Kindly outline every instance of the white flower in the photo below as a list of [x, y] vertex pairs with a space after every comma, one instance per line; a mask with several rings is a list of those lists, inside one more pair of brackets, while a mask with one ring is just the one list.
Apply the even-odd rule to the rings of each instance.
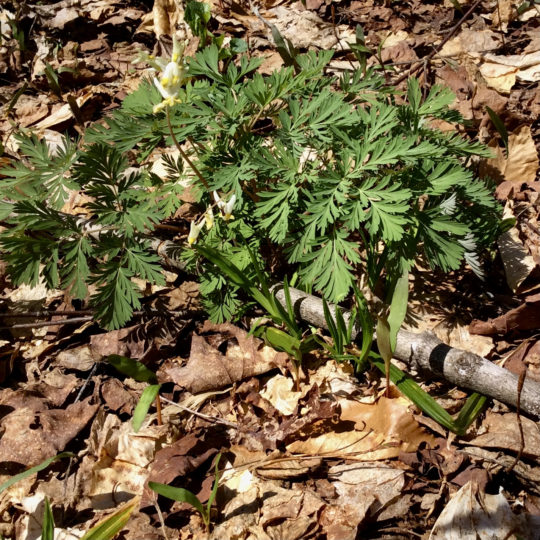
[[188, 236], [187, 240], [189, 245], [193, 245], [196, 242], [199, 235], [205, 223], [204, 219], [198, 225], [195, 221], [191, 222], [189, 235]]
[[222, 201], [217, 191], [213, 191], [213, 195], [215, 202], [220, 210], [221, 210], [225, 203]]
[[182, 70], [178, 63], [170, 61], [163, 71], [159, 80], [154, 77], [154, 82], [156, 86], [165, 100], [172, 98], [176, 98], [180, 90], [181, 90], [184, 79]]
[[213, 227], [214, 223], [214, 216], [213, 211], [211, 207], [208, 207], [204, 217], [205, 217], [205, 223], [208, 230], [209, 230]]
[[213, 192], [214, 199], [219, 209], [221, 210], [222, 216], [225, 221], [229, 221], [230, 219], [234, 219], [232, 213], [236, 200], [236, 196], [234, 193], [227, 202], [223, 201], [220, 197], [216, 191]]
[[167, 106], [172, 106], [179, 101], [178, 97], [181, 89], [186, 80], [184, 69], [183, 54], [185, 44], [179, 42], [173, 37], [173, 52], [170, 60], [160, 57], [155, 57], [144, 51], [139, 51], [138, 57], [132, 63], [143, 61], [150, 64], [158, 74], [153, 80], [164, 100], [153, 108], [155, 114]]
[[232, 215], [233, 208], [236, 201], [236, 195], [233, 194], [230, 198], [229, 200], [224, 206], [222, 210], [224, 220], [227, 221], [234, 218]]

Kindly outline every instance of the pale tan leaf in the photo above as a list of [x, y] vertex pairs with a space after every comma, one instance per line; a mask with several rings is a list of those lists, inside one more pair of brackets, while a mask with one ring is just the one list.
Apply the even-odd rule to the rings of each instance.
[[513, 513], [506, 499], [503, 494], [492, 495], [482, 492], [474, 482], [470, 481], [457, 492], [447, 505], [438, 518], [430, 535], [430, 540], [489, 540], [497, 538], [514, 538], [513, 534], [520, 532], [524, 538], [531, 538], [524, 515], [518, 516]]
[[[529, 275], [536, 266], [535, 261], [526, 248], [520, 238], [518, 228], [514, 226], [499, 237], [497, 242], [503, 263], [507, 282], [512, 290], [516, 291]], [[508, 201], [505, 207], [503, 218], [509, 218], [514, 217], [513, 206], [512, 201]]]
[[516, 82], [516, 77], [518, 72], [518, 68], [501, 64], [493, 63], [484, 63], [480, 68], [480, 72], [489, 86], [502, 93], [509, 93]]
[[485, 163], [485, 173], [493, 178], [500, 183], [503, 180], [522, 183], [535, 181], [537, 172], [539, 165], [539, 159], [534, 140], [533, 140], [530, 127], [526, 125], [522, 125], [509, 134], [508, 143], [508, 156], [505, 152], [504, 149], [500, 147], [495, 139], [491, 140], [488, 146], [495, 152], [496, 157], [492, 159], [487, 159]]

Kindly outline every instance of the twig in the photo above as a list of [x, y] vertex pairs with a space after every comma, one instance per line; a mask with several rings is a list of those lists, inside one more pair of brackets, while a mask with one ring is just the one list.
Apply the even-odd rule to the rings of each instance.
[[78, 393], [75, 399], [74, 403], [76, 403], [80, 400], [89, 381], [94, 374], [97, 369], [97, 364], [95, 361], [94, 364], [90, 372]]
[[[337, 28], [337, 26], [335, 20], [335, 8], [333, 2], [331, 5], [331, 20], [334, 36], [339, 47], [341, 48], [342, 52], [346, 52], [338, 33]], [[352, 59], [351, 61], [349, 57], [348, 62], [354, 72], [355, 69], [354, 65], [352, 61]]]
[[410, 68], [408, 72], [405, 73], [394, 82], [394, 86], [398, 86], [402, 82], [410, 77], [414, 73], [432, 59], [457, 32], [461, 26], [465, 21], [481, 2], [483, 0], [477, 0], [462, 17], [438, 46], [426, 57], [422, 59], [414, 66]]
[[234, 429], [238, 430], [239, 428], [237, 424], [224, 420], [217, 417], [210, 416], [205, 414], [183, 406], [177, 403], [166, 398], [162, 397], [161, 399], [165, 402], [193, 415], [200, 417], [200, 418], [210, 422], [225, 425]]
[[516, 410], [518, 426], [520, 437], [520, 446], [517, 454], [513, 462], [506, 472], [509, 473], [513, 470], [521, 458], [524, 450], [525, 445], [524, 432], [520, 413], [521, 401], [521, 396], [526, 375], [527, 371], [527, 367], [524, 365], [520, 373], [518, 382], [517, 393], [518, 393], [517, 400]]
[[155, 400], [156, 408], [157, 422], [158, 426], [164, 425], [163, 424], [162, 417], [162, 413], [161, 398], [158, 391]]
[[93, 314], [93, 310], [87, 309], [89, 310], [52, 310], [32, 311], [19, 313], [11, 312], [0, 312], [0, 318], [41, 318], [55, 316], [64, 316], [87, 315]]
[[[90, 371], [78, 393], [74, 401], [75, 404], [80, 400], [90, 380], [94, 374], [97, 369], [97, 364], [95, 361]], [[74, 458], [75, 457], [70, 457], [66, 471], [63, 489], [63, 498], [66, 499], [67, 493], [67, 484], [69, 477]]]
[[[21, 323], [0, 327], [0, 330], [22, 329], [33, 328], [40, 328], [50, 326], [58, 326], [62, 325], [75, 324], [92, 321], [94, 317], [91, 315], [82, 317], [74, 317], [66, 319], [53, 321], [41, 321], [30, 323]], [[37, 318], [47, 316], [56, 316], [60, 315], [65, 316], [78, 312], [72, 311], [57, 312], [51, 311], [52, 312], [31, 312], [24, 314], [0, 314], [0, 318], [5, 317], [15, 318], [22, 317], [33, 317]], [[162, 311], [154, 310], [148, 311], [138, 310], [133, 312], [133, 316], [151, 315], [184, 316], [191, 312], [188, 310]], [[94, 311], [88, 310], [89, 314]], [[37, 315], [30, 315], [30, 313], [34, 313]]]
[[165, 539], [165, 540], [169, 540], [166, 532], [166, 528], [165, 523], [162, 512], [159, 506], [156, 495], [154, 495], [153, 502], [155, 508], [157, 512], [161, 527], [163, 535]]
[[[451, 347], [445, 344], [430, 332], [415, 333], [400, 329], [397, 339], [397, 345], [394, 357], [408, 364], [413, 368], [432, 376], [440, 377], [456, 385], [498, 400], [508, 405], [516, 407], [518, 397], [516, 391], [518, 377], [509, 371], [473, 353]], [[297, 319], [322, 328], [326, 328], [322, 299], [290, 287], [292, 302]], [[540, 384], [531, 380], [525, 380], [519, 402], [522, 412], [540, 419]], [[155, 239], [150, 242], [153, 249], [163, 258], [164, 262], [172, 267], [185, 269], [185, 263], [179, 260], [184, 248], [172, 242]], [[277, 300], [283, 305], [287, 306], [281, 284], [275, 287]], [[341, 309], [346, 323], [350, 320], [351, 314], [348, 310]], [[336, 305], [329, 305], [330, 312], [334, 314]], [[354, 339], [358, 337], [360, 333], [354, 332]]]
[[500, 0], [497, 0], [497, 13], [499, 26], [499, 30], [501, 35], [503, 46], [505, 49], [506, 47], [506, 42], [503, 30], [502, 29], [502, 24], [500, 6]]
[[73, 324], [77, 324], [94, 320], [93, 319], [93, 316], [87, 316], [83, 317], [74, 317], [72, 318], [54, 321], [43, 321], [31, 323], [23, 323], [0, 327], [0, 330], [22, 329], [35, 328], [40, 328], [50, 326], [56, 326]]

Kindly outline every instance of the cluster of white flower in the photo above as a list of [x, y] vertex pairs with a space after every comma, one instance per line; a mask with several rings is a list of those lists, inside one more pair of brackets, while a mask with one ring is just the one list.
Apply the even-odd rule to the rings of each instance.
[[[192, 245], [196, 242], [201, 231], [205, 224], [208, 230], [212, 228], [214, 223], [214, 215], [212, 206], [209, 206], [206, 211], [202, 219], [198, 223], [195, 221], [191, 222], [190, 231], [187, 240], [188, 244]], [[228, 221], [235, 218], [232, 213], [236, 199], [236, 194], [232, 195], [226, 203], [215, 190], [213, 193], [215, 204], [218, 208], [224, 221]]]
[[179, 93], [187, 78], [185, 75], [185, 67], [183, 57], [185, 43], [180, 43], [173, 37], [173, 52], [170, 60], [162, 57], [155, 57], [149, 54], [145, 51], [139, 51], [138, 57], [132, 63], [146, 62], [158, 73], [158, 77], [153, 78], [154, 83], [163, 97], [163, 101], [154, 106], [153, 112], [157, 113], [167, 106], [172, 106], [179, 101], [178, 97]]
[[[173, 52], [170, 60], [160, 57], [155, 57], [144, 51], [140, 51], [138, 56], [132, 63], [147, 62], [158, 73], [158, 77], [153, 78], [154, 82], [164, 100], [154, 106], [153, 112], [157, 113], [166, 107], [170, 107], [179, 102], [179, 93], [187, 78], [185, 74], [185, 66], [183, 58], [185, 43], [180, 43], [173, 37]], [[234, 193], [227, 202], [223, 200], [215, 190], [213, 194], [215, 204], [208, 207], [203, 217], [198, 221], [191, 222], [189, 235], [187, 239], [188, 245], [193, 245], [197, 240], [201, 231], [205, 225], [209, 231], [214, 225], [213, 206], [217, 206], [224, 221], [234, 219], [232, 213], [236, 199]]]

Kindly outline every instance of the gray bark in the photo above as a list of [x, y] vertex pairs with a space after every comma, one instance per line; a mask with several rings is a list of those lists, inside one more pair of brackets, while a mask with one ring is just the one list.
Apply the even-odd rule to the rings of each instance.
[[[516, 408], [518, 397], [518, 376], [511, 372], [473, 353], [451, 347], [445, 344], [430, 332], [415, 333], [400, 329], [397, 338], [397, 344], [394, 357], [409, 365], [411, 369], [420, 372], [426, 377], [440, 377], [455, 385], [498, 400]], [[321, 328], [327, 328], [321, 298], [290, 288], [291, 300], [298, 319]], [[525, 378], [520, 399], [520, 411], [540, 419], [540, 384]], [[177, 256], [183, 248], [171, 242], [155, 240], [152, 245], [167, 265], [180, 269], [185, 267]], [[278, 285], [274, 289], [278, 300], [285, 306], [285, 296], [282, 288]], [[347, 324], [351, 315], [349, 311], [341, 309]], [[335, 306], [330, 305], [330, 313], [334, 313]]]

